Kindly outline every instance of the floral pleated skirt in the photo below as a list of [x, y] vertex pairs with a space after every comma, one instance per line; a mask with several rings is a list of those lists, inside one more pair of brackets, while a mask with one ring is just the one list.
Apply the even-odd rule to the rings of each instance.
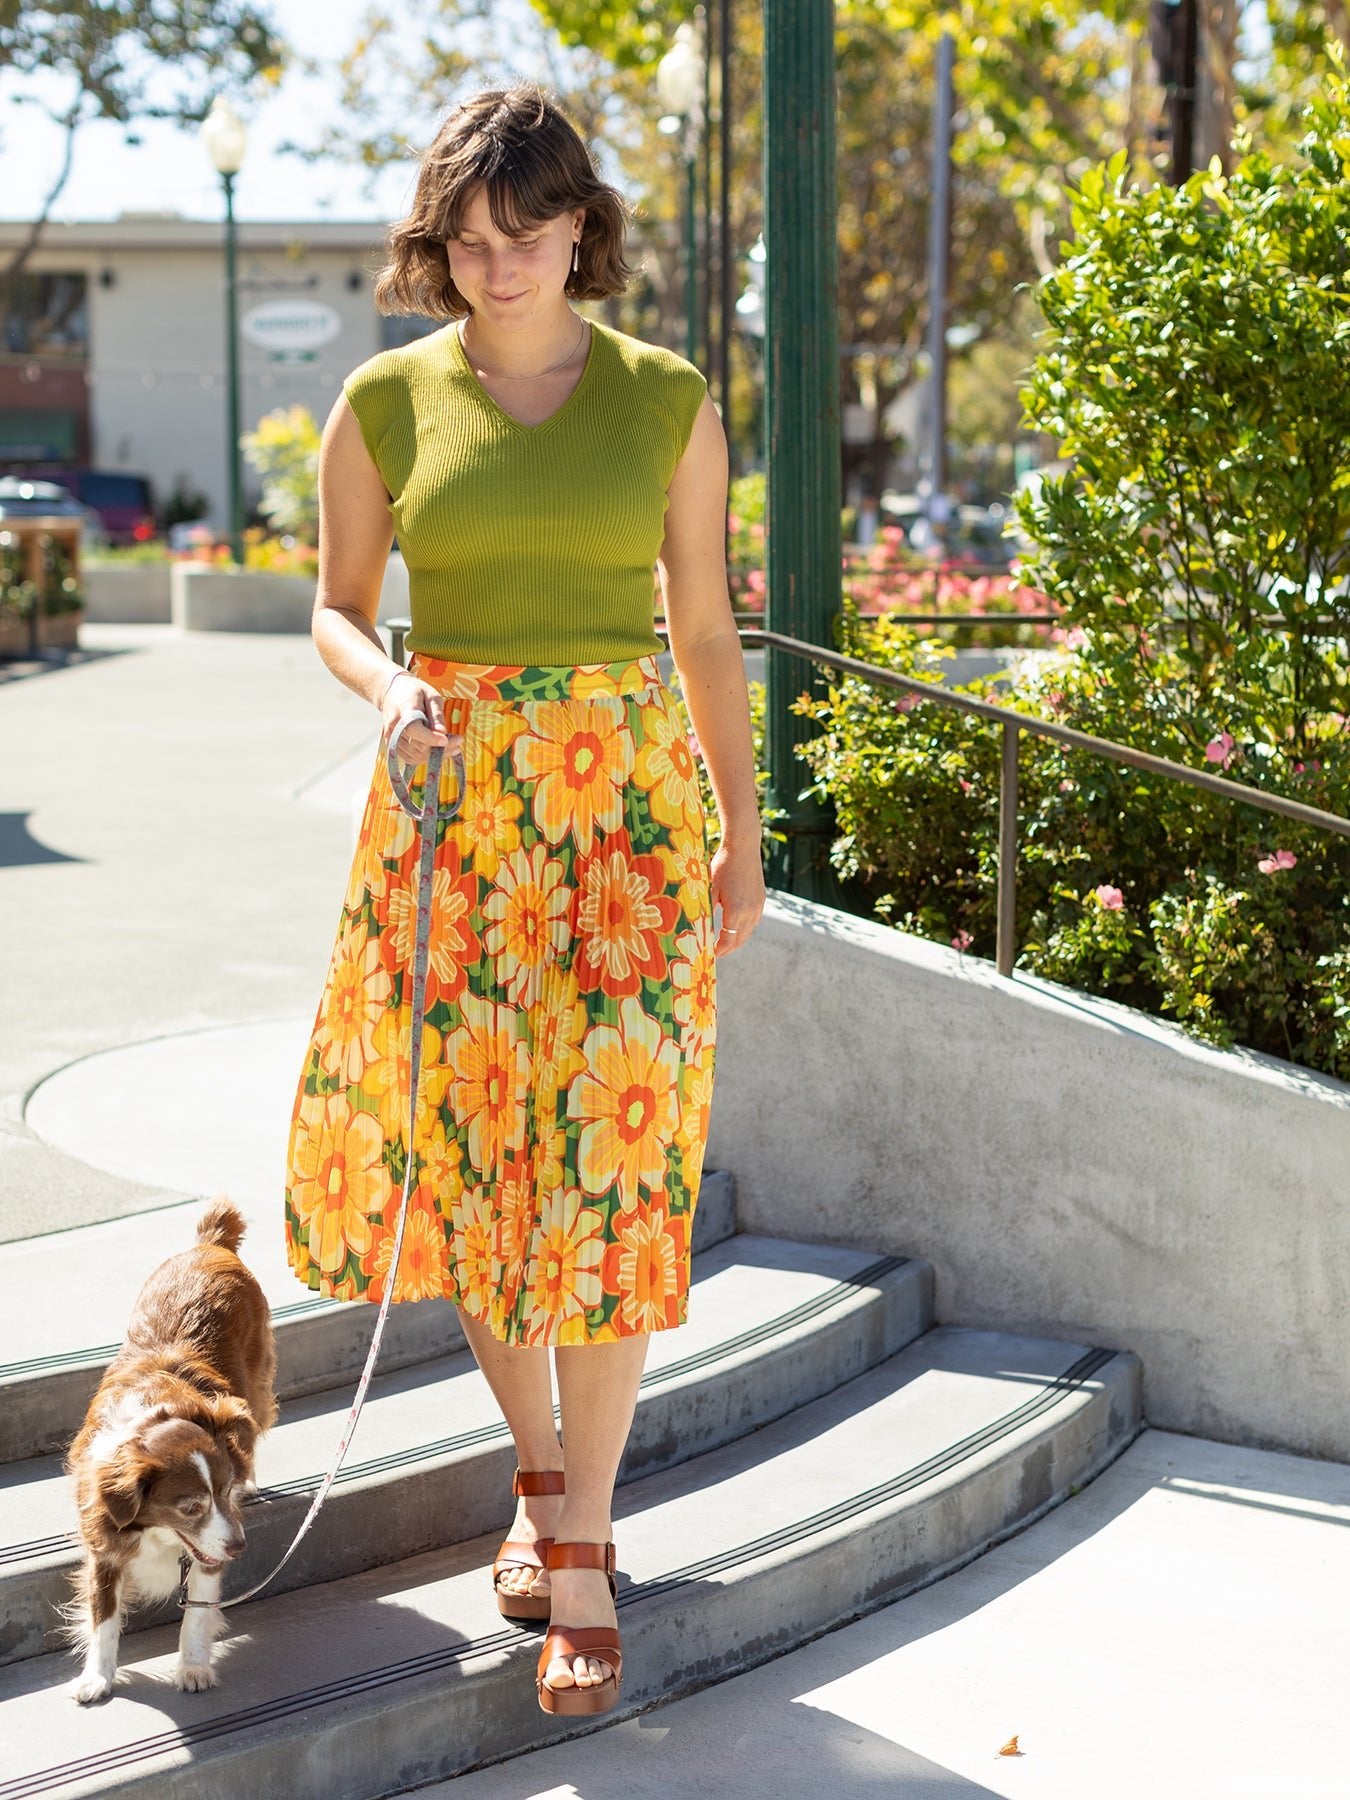
[[[437, 825], [429, 969], [417, 1125], [408, 1144], [416, 825], [391, 793], [381, 744], [290, 1130], [285, 1218], [289, 1262], [300, 1280], [327, 1297], [380, 1301], [388, 1275], [407, 1158], [414, 1158], [409, 1217], [393, 1299], [449, 1298], [508, 1344], [579, 1344], [675, 1327], [686, 1319], [692, 1222], [700, 1183], [714, 1073], [716, 977], [704, 818], [693, 746], [654, 656], [603, 665], [500, 668], [416, 656], [411, 669], [445, 696], [448, 731], [464, 736], [465, 789], [458, 816]], [[449, 756], [443, 763], [441, 799], [453, 808], [457, 778]], [[412, 797], [421, 805], [425, 765], [409, 772]]]

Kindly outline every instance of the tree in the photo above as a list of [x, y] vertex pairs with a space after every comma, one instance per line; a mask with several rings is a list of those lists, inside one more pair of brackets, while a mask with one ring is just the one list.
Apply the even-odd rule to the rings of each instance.
[[39, 242], [42, 230], [69, 176], [76, 134], [83, 123], [100, 117], [131, 127], [140, 119], [169, 119], [187, 125], [204, 119], [214, 91], [279, 80], [285, 51], [265, 13], [240, 0], [165, 0], [151, 7], [128, 0], [80, 0], [52, 9], [0, 0], [0, 70], [57, 77], [67, 91], [63, 100], [52, 105], [33, 91], [20, 91], [14, 97], [47, 113], [65, 134], [62, 162], [34, 220], [0, 277], [11, 287]]

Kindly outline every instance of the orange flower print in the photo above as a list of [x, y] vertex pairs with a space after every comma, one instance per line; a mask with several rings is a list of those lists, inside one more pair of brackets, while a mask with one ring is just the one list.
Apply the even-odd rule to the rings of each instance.
[[[407, 1134], [411, 1072], [411, 1009], [390, 1008], [382, 1016], [372, 1035], [375, 1055], [362, 1074], [361, 1092], [376, 1104], [383, 1133], [388, 1140], [405, 1139]], [[434, 1065], [440, 1056], [441, 1036], [434, 1026], [423, 1024], [422, 1065], [424, 1069]], [[419, 1133], [428, 1128], [434, 1108], [424, 1081], [419, 1096]]]
[[492, 1239], [496, 1273], [494, 1278], [503, 1291], [503, 1299], [508, 1308], [513, 1307], [526, 1264], [530, 1238], [535, 1222], [535, 1198], [531, 1159], [523, 1154], [512, 1159], [503, 1170], [495, 1198], [495, 1215], [492, 1222]]
[[596, 825], [612, 831], [623, 822], [622, 790], [634, 767], [633, 737], [616, 713], [597, 702], [567, 700], [523, 706], [530, 729], [513, 744], [512, 753], [516, 777], [533, 784], [532, 807], [535, 820], [546, 841], [556, 846], [570, 829], [583, 853], [591, 852]]
[[703, 805], [694, 751], [686, 731], [673, 707], [653, 706], [644, 713], [645, 741], [637, 755], [634, 773], [636, 782], [648, 791], [651, 813], [660, 823], [672, 828], [691, 826], [702, 817]]
[[[445, 1290], [446, 1235], [444, 1223], [435, 1209], [434, 1198], [425, 1186], [414, 1187], [409, 1200], [410, 1208], [394, 1291], [394, 1302], [444, 1297]], [[362, 1259], [362, 1270], [371, 1278], [367, 1298], [377, 1302], [382, 1298], [391, 1263], [401, 1195], [401, 1189], [386, 1212], [386, 1230], [381, 1234], [373, 1253]]]
[[484, 941], [489, 954], [500, 958], [508, 997], [516, 1006], [533, 1006], [540, 995], [542, 971], [566, 949], [571, 934], [569, 923], [573, 891], [567, 883], [565, 866], [561, 858], [550, 858], [546, 844], [537, 844], [529, 850], [518, 850], [503, 862], [496, 885], [483, 904]]
[[687, 1051], [696, 1049], [715, 1031], [716, 969], [710, 917], [706, 917], [692, 930], [681, 934], [676, 940], [675, 947], [679, 955], [671, 960], [669, 976], [673, 991], [672, 1007], [675, 1019], [682, 1028], [682, 1043]]
[[565, 1125], [559, 1125], [541, 1138], [536, 1157], [536, 1188], [541, 1199], [548, 1197], [565, 1183], [567, 1138]]
[[333, 1080], [348, 1084], [359, 1084], [368, 1065], [377, 1058], [374, 1034], [392, 999], [392, 979], [382, 963], [380, 943], [369, 939], [364, 928], [354, 929], [335, 952], [315, 1037], [322, 1069]]
[[711, 910], [709, 865], [701, 841], [691, 833], [676, 833], [671, 847], [658, 846], [656, 852], [662, 864], [666, 885], [677, 885], [677, 899], [681, 912], [692, 922]]
[[582, 864], [575, 964], [584, 991], [597, 989], [616, 997], [638, 994], [643, 976], [661, 977], [667, 964], [662, 934], [672, 931], [680, 915], [677, 901], [663, 893], [664, 877], [660, 862], [655, 856], [634, 856], [626, 829], [609, 834], [602, 847]]
[[602, 1297], [600, 1269], [605, 1255], [605, 1215], [599, 1210], [586, 1207], [577, 1188], [561, 1190], [544, 1208], [526, 1278], [528, 1313], [522, 1340], [529, 1345], [556, 1342], [561, 1325], [599, 1305]]
[[496, 876], [501, 861], [520, 846], [520, 831], [518, 822], [524, 803], [520, 795], [505, 790], [500, 772], [494, 769], [485, 779], [469, 788], [461, 815], [449, 828], [449, 834], [462, 854], [471, 863], [475, 874], [491, 880]]
[[573, 1079], [568, 1096], [569, 1116], [582, 1122], [577, 1160], [578, 1174], [586, 1194], [601, 1195], [618, 1182], [625, 1211], [637, 1203], [637, 1184], [659, 1190], [665, 1180], [665, 1147], [672, 1137], [678, 1114], [677, 1085], [680, 1061], [678, 1047], [643, 1010], [636, 998], [620, 1000], [618, 1025], [599, 1024], [591, 1028], [583, 1045], [588, 1068]]
[[606, 1250], [601, 1281], [606, 1294], [619, 1296], [618, 1315], [623, 1329], [630, 1334], [656, 1331], [681, 1324], [682, 1273], [688, 1229], [684, 1217], [668, 1218], [663, 1208], [658, 1208], [620, 1219], [618, 1239]]
[[512, 1007], [494, 1003], [466, 991], [459, 1004], [463, 1023], [447, 1036], [443, 1057], [450, 1070], [449, 1099], [453, 1117], [466, 1132], [470, 1161], [481, 1176], [495, 1170], [523, 1134], [529, 1071], [528, 1047], [520, 1036], [519, 1014]]
[[[433, 873], [429, 961], [428, 1004], [456, 1000], [466, 984], [466, 966], [478, 960], [482, 947], [470, 921], [477, 896], [477, 879], [472, 872], [460, 874], [458, 853], [451, 847], [449, 867], [436, 866]], [[411, 969], [417, 920], [413, 887], [404, 886], [391, 896], [387, 918], [388, 953], [401, 968]]]
[[291, 1201], [302, 1229], [307, 1228], [309, 1258], [327, 1277], [340, 1273], [351, 1253], [363, 1258], [372, 1245], [371, 1215], [383, 1208], [390, 1180], [383, 1161], [384, 1135], [377, 1120], [368, 1113], [354, 1112], [346, 1097], [334, 1095], [324, 1102], [322, 1119], [308, 1131], [298, 1132], [293, 1144]]
[[458, 1304], [473, 1318], [487, 1319], [492, 1310], [496, 1293], [496, 1283], [493, 1260], [493, 1231], [484, 1206], [476, 1203], [466, 1206], [464, 1216], [455, 1229], [453, 1243]]

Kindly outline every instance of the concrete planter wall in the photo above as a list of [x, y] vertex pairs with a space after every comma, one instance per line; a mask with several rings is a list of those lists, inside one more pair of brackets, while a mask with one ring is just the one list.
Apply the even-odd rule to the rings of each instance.
[[[213, 565], [181, 562], [170, 565], [171, 621], [182, 630], [309, 633], [316, 587], [315, 577], [223, 569]], [[408, 602], [407, 572], [400, 556], [391, 555], [386, 566], [378, 617], [382, 619], [406, 613]]]
[[81, 582], [85, 595], [87, 619], [101, 623], [167, 623], [171, 620], [170, 564], [166, 563], [99, 567], [84, 564]]
[[708, 1164], [735, 1171], [741, 1228], [926, 1255], [936, 1265], [939, 1320], [1062, 1335], [1137, 1352], [1144, 1362], [1146, 1415], [1157, 1426], [1350, 1461], [1350, 1087], [1254, 1054], [1217, 1052], [1146, 1016], [1024, 977], [1002, 980], [987, 962], [778, 894], [746, 949], [719, 961], [719, 1043]]

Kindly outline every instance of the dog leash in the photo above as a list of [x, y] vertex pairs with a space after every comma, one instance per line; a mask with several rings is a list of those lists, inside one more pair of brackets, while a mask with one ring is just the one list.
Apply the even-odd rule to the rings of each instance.
[[391, 1261], [367, 1357], [335, 1455], [292, 1542], [274, 1568], [253, 1587], [227, 1600], [205, 1601], [188, 1598], [188, 1582], [193, 1560], [186, 1552], [180, 1559], [178, 1603], [181, 1607], [215, 1607], [222, 1610], [250, 1600], [267, 1587], [289, 1561], [315, 1521], [340, 1470], [357, 1423], [375, 1367], [395, 1287], [410, 1204], [430, 940], [430, 926], [437, 820], [453, 820], [461, 809], [466, 779], [461, 742], [450, 748], [458, 786], [453, 804], [443, 812], [440, 806], [440, 777], [444, 751], [436, 746], [428, 753], [421, 808], [413, 799], [397, 757], [397, 744], [409, 726], [429, 723], [421, 712], [404, 719], [388, 741], [386, 759], [390, 786], [403, 811], [417, 821], [420, 844], [415, 887], [415, 933], [412, 969], [409, 1118], [403, 1187]]

